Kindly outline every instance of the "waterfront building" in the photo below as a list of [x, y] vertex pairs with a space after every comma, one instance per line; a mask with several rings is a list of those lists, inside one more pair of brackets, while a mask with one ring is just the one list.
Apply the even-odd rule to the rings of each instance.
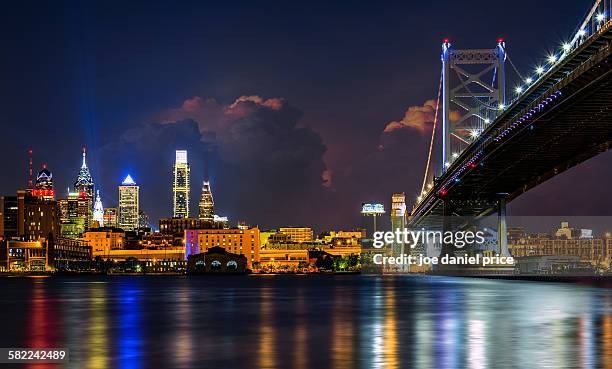
[[275, 249], [268, 248], [260, 250], [259, 267], [267, 269], [276, 270], [296, 271], [300, 268], [308, 266], [309, 258], [309, 253], [308, 249]]
[[90, 261], [92, 258], [91, 246], [86, 242], [82, 240], [65, 238], [58, 238], [52, 242], [49, 240], [47, 244], [48, 248], [48, 255], [47, 260], [48, 266], [55, 268], [69, 268], [83, 262]]
[[253, 228], [245, 230], [233, 228], [231, 229], [213, 229], [185, 230], [185, 257], [205, 252], [210, 248], [217, 246], [226, 249], [228, 252], [245, 255], [249, 269], [255, 263], [259, 261], [260, 243], [259, 228]]
[[189, 229], [193, 230], [198, 229], [220, 229], [227, 228], [227, 221], [211, 221], [194, 218], [159, 218], [159, 229], [162, 234], [171, 235], [175, 235], [183, 237], [185, 230]]
[[94, 254], [94, 258], [99, 255], [105, 260], [124, 261], [130, 259], [135, 259], [141, 262], [145, 262], [145, 265], [150, 267], [159, 264], [170, 268], [171, 267], [184, 266], [186, 262], [184, 247], [168, 247], [170, 248], [158, 249], [116, 249], [110, 250], [106, 253], [98, 255]]
[[103, 228], [90, 229], [83, 234], [83, 239], [91, 248], [92, 257], [101, 256], [106, 258], [110, 253], [111, 250], [119, 250], [125, 248], [125, 233], [122, 229], [111, 227], [101, 227]]
[[175, 155], [175, 161], [173, 173], [173, 217], [178, 218], [189, 218], [189, 206], [190, 184], [190, 167], [187, 158], [187, 150], [176, 150]]
[[139, 248], [158, 249], [166, 248], [171, 247], [183, 247], [184, 245], [183, 234], [179, 235], [164, 234], [159, 232], [153, 232], [141, 235], [139, 241]]
[[509, 245], [511, 253], [514, 257], [541, 256], [575, 256], [580, 258], [580, 260], [590, 262], [594, 265], [602, 265], [607, 266], [612, 263], [612, 238], [577, 238], [569, 239], [565, 238], [537, 237], [532, 236], [514, 240]]
[[4, 256], [0, 263], [0, 270], [5, 271], [17, 271], [21, 272], [38, 271], [46, 271], [48, 268], [48, 257], [46, 239], [42, 239], [35, 241], [30, 241], [8, 240], [4, 243], [2, 255]]
[[313, 232], [312, 228], [304, 227], [280, 227], [280, 232], [288, 236], [292, 242], [303, 243], [313, 242]]
[[244, 255], [232, 253], [221, 247], [212, 247], [205, 252], [193, 255], [188, 255], [187, 262], [187, 273], [192, 274], [212, 274], [216, 273], [227, 274], [241, 274], [246, 272], [247, 264], [247, 259]]
[[214, 221], [214, 202], [213, 197], [210, 186], [210, 182], [204, 180], [199, 204], [199, 214], [198, 218], [201, 220], [210, 222]]
[[129, 174], [128, 174], [119, 187], [119, 206], [118, 223], [119, 227], [127, 231], [137, 230], [139, 223], [139, 187]]
[[93, 220], [97, 223], [97, 227], [103, 227], [104, 225], [104, 210], [100, 196], [99, 189], [96, 194], [96, 197], [94, 205], [93, 214]]

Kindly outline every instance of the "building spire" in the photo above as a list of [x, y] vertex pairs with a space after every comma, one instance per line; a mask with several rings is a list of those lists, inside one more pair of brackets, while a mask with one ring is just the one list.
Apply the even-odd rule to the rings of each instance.
[[87, 168], [86, 161], [86, 148], [85, 145], [82, 149], [82, 169], [86, 169]]

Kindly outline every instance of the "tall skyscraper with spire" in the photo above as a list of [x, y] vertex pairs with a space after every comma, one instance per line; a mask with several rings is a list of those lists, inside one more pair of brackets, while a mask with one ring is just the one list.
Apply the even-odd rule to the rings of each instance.
[[189, 218], [189, 205], [190, 183], [190, 169], [187, 157], [187, 150], [176, 150], [175, 155], [175, 160], [173, 178], [173, 217], [178, 218]]
[[139, 187], [129, 174], [127, 176], [119, 187], [119, 220], [118, 218], [119, 227], [127, 231], [137, 230], [139, 226]]
[[199, 219], [212, 222], [214, 219], [214, 203], [209, 181], [204, 181], [203, 184], [199, 206]]
[[80, 199], [79, 204], [79, 216], [84, 218], [85, 229], [89, 229], [92, 225], [93, 215], [94, 189], [94, 182], [86, 163], [86, 148], [83, 146], [82, 153], [82, 164], [76, 180], [74, 184], [74, 190]]
[[86, 163], [86, 150], [83, 146], [82, 155], [82, 165], [76, 180], [74, 184], [75, 191], [79, 192], [80, 196], [86, 196], [93, 201], [94, 191], [94, 182]]
[[99, 227], [103, 227], [104, 225], [104, 209], [101, 200], [99, 190], [96, 193], [96, 197], [94, 205], [93, 214], [93, 220], [98, 222]]

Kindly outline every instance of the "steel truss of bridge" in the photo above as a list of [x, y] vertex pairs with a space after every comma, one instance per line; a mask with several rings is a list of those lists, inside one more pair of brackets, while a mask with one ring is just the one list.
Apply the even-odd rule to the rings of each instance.
[[505, 203], [558, 174], [610, 148], [612, 139], [612, 23], [608, 22], [560, 61], [528, 89], [524, 94], [497, 117], [474, 143], [469, 145], [441, 176], [435, 180], [434, 187], [413, 210], [409, 222], [413, 224], [426, 224], [428, 216], [439, 219], [441, 215], [485, 216], [495, 211], [501, 199]]

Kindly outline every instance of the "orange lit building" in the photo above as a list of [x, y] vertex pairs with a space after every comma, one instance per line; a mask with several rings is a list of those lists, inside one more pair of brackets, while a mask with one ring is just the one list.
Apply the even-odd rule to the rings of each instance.
[[244, 229], [209, 229], [185, 230], [185, 257], [206, 252], [209, 248], [216, 247], [223, 247], [227, 252], [244, 255], [247, 259], [247, 264], [248, 268], [252, 268], [253, 263], [259, 262], [260, 239], [259, 228]]
[[290, 237], [290, 241], [300, 243], [313, 242], [313, 232], [312, 228], [302, 227], [282, 227], [278, 230], [282, 233]]

